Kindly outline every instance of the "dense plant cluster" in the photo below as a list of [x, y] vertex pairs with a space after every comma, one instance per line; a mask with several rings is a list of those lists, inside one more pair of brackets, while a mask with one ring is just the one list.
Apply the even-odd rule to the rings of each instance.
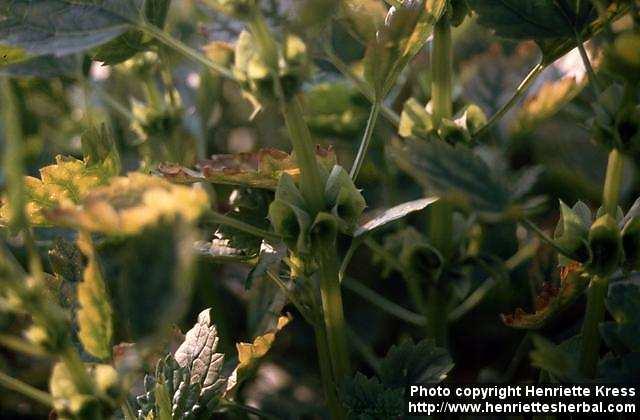
[[640, 377], [640, 203], [637, 164], [640, 153], [640, 2], [601, 0], [307, 0], [292, 2], [249, 0], [14, 0], [0, 2], [0, 100], [3, 155], [0, 212], [0, 385], [12, 391], [0, 397], [3, 414], [11, 418], [53, 416], [63, 419], [347, 418], [362, 419], [399, 418], [404, 414], [404, 387], [411, 383], [451, 381], [504, 382], [637, 382]]

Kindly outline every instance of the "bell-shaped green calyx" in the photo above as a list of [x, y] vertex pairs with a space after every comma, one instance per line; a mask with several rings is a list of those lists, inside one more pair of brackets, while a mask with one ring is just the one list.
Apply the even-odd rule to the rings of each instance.
[[590, 260], [590, 252], [587, 241], [589, 233], [589, 227], [591, 220], [591, 213], [587, 206], [581, 202], [576, 203], [573, 208], [569, 208], [563, 201], [560, 201], [561, 218], [556, 228], [555, 235], [555, 240], [558, 245], [565, 250], [570, 258], [576, 261], [584, 263]]
[[346, 225], [348, 230], [356, 226], [362, 213], [366, 207], [366, 203], [360, 192], [356, 187], [348, 173], [341, 166], [335, 165], [330, 173], [325, 186], [325, 198], [327, 205], [331, 210], [332, 214], [342, 220]]
[[311, 237], [313, 245], [319, 247], [334, 247], [338, 231], [338, 221], [334, 215], [324, 212], [319, 212], [311, 228]]
[[423, 281], [426, 279], [428, 283], [433, 284], [439, 279], [443, 268], [444, 260], [439, 251], [434, 247], [426, 243], [413, 243], [406, 244], [401, 255], [401, 262], [406, 271], [407, 275], [413, 278]]
[[617, 268], [621, 260], [622, 254], [622, 244], [620, 232], [616, 222], [610, 215], [606, 214], [598, 218], [591, 227], [588, 238], [589, 246], [591, 253], [591, 259], [587, 267], [589, 271], [599, 275], [609, 275]]
[[311, 217], [306, 210], [307, 207], [304, 199], [294, 180], [290, 175], [285, 173], [280, 177], [274, 200], [269, 207], [269, 218], [276, 232], [282, 236], [284, 241], [290, 249], [295, 250], [300, 253], [305, 253], [309, 251], [309, 229], [311, 225]]
[[622, 231], [622, 244], [625, 258], [624, 267], [630, 270], [636, 270], [640, 269], [640, 217], [634, 217], [626, 223]]

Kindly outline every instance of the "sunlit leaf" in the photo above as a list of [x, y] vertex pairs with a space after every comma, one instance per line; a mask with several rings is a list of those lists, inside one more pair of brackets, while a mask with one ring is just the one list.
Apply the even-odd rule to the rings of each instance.
[[188, 222], [195, 222], [209, 207], [208, 197], [204, 191], [170, 183], [164, 179], [139, 173], [131, 173], [126, 177], [115, 177], [107, 185], [94, 189], [84, 196], [77, 206], [62, 206], [47, 212], [48, 219], [60, 225], [82, 229], [92, 232], [98, 232], [115, 235], [132, 235], [150, 226], [154, 226], [163, 221], [170, 221], [179, 218]]
[[84, 270], [83, 281], [78, 284], [77, 291], [79, 308], [77, 312], [77, 321], [79, 328], [78, 336], [85, 350], [90, 354], [100, 359], [106, 359], [110, 357], [111, 353], [113, 329], [112, 320], [112, 311], [109, 297], [103, 277], [91, 239], [88, 235], [83, 234], [79, 237], [78, 245], [87, 257], [88, 261]]
[[582, 294], [589, 284], [590, 278], [579, 266], [574, 265], [574, 267], [564, 268], [560, 280], [560, 286], [556, 287], [550, 283], [545, 283], [540, 293], [536, 296], [535, 305], [535, 312], [530, 314], [519, 308], [512, 314], [507, 315], [503, 314], [501, 316], [504, 323], [510, 327], [522, 329], [540, 329], [557, 316], [574, 302]]
[[385, 210], [373, 212], [375, 216], [371, 218], [357, 229], [354, 234], [355, 237], [359, 237], [394, 221], [401, 219], [411, 213], [422, 210], [439, 199], [438, 197], [429, 197], [400, 204]]
[[[82, 201], [93, 188], [105, 184], [110, 177], [116, 175], [109, 168], [98, 165], [90, 165], [84, 161], [69, 157], [57, 156], [55, 164], [40, 168], [40, 178], [27, 177], [23, 180], [26, 188], [27, 200], [26, 211], [30, 223], [35, 226], [47, 226], [51, 224], [44, 213], [55, 208], [71, 208]], [[0, 223], [5, 224], [8, 216], [9, 203], [3, 203], [0, 209]]]
[[216, 327], [211, 320], [211, 309], [206, 309], [199, 314], [198, 321], [192, 329], [188, 331], [183, 342], [174, 354], [170, 354], [160, 360], [157, 365], [155, 375], [146, 375], [144, 381], [144, 393], [136, 398], [139, 409], [138, 413], [143, 418], [173, 418], [177, 419], [198, 418], [210, 418], [226, 388], [227, 378], [222, 375], [222, 367], [224, 360], [224, 355], [216, 352], [219, 340]]
[[238, 355], [238, 364], [229, 378], [227, 388], [227, 392], [232, 390], [245, 380], [250, 371], [254, 368], [261, 358], [265, 356], [272, 346], [275, 341], [277, 333], [281, 330], [291, 321], [291, 316], [280, 316], [275, 327], [256, 337], [251, 343], [241, 342], [236, 344]]
[[[258, 188], [275, 189], [282, 174], [286, 173], [297, 179], [300, 173], [294, 156], [275, 149], [262, 149], [255, 153], [249, 153], [214, 155], [209, 159], [200, 161], [197, 170], [189, 169], [178, 165], [166, 163], [159, 166], [158, 171], [166, 178], [179, 183], [210, 182], [216, 184], [230, 184]], [[323, 167], [331, 168], [336, 159], [332, 148], [326, 149], [316, 148], [316, 155], [319, 162]]]
[[121, 396], [121, 385], [116, 371], [112, 366], [104, 364], [80, 365], [80, 369], [85, 368], [87, 375], [96, 386], [93, 394], [83, 393], [74, 381], [75, 377], [70, 373], [66, 364], [59, 362], [54, 365], [50, 378], [49, 387], [53, 401], [53, 407], [58, 419], [91, 419], [108, 417], [115, 412], [117, 401]]
[[551, 117], [558, 112], [561, 108], [572, 100], [583, 88], [586, 84], [586, 78], [579, 82], [572, 76], [568, 76], [556, 81], [547, 81], [534, 95], [527, 98], [518, 112], [516, 124], [519, 130], [529, 130], [535, 127], [542, 121]]

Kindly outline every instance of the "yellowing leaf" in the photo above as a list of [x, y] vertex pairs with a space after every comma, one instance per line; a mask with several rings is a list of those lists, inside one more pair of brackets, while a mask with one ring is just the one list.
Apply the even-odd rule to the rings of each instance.
[[[30, 177], [25, 177], [24, 181], [27, 197], [26, 212], [30, 223], [34, 226], [47, 226], [51, 224], [45, 216], [46, 212], [54, 208], [72, 207], [80, 202], [93, 188], [105, 184], [114, 173], [101, 165], [88, 165], [85, 161], [59, 155], [55, 157], [56, 163], [40, 169], [40, 178]], [[6, 224], [9, 216], [9, 204], [4, 202], [0, 208], [0, 224]]]
[[238, 365], [228, 380], [227, 392], [229, 392], [245, 379], [249, 371], [255, 366], [259, 359], [265, 356], [272, 346], [276, 338], [276, 334], [286, 326], [292, 320], [291, 316], [287, 314], [286, 316], [280, 316], [277, 321], [276, 326], [262, 335], [257, 336], [252, 343], [241, 342], [236, 344], [238, 355]]
[[112, 318], [112, 310], [101, 270], [89, 235], [84, 233], [79, 236], [78, 246], [87, 257], [88, 262], [84, 271], [83, 280], [77, 288], [79, 308], [77, 312], [77, 320], [79, 328], [78, 336], [85, 350], [90, 354], [100, 359], [110, 358], [111, 352], [111, 341], [113, 333]]
[[549, 118], [555, 114], [565, 105], [569, 102], [582, 90], [586, 83], [586, 78], [579, 82], [574, 76], [568, 76], [556, 81], [551, 81], [545, 82], [535, 95], [527, 98], [518, 114], [517, 125], [519, 130], [528, 130], [535, 126], [542, 120]]
[[575, 263], [571, 266], [565, 267], [561, 273], [561, 283], [559, 289], [547, 282], [536, 298], [534, 313], [527, 313], [523, 310], [519, 308], [512, 314], [501, 314], [503, 322], [510, 327], [521, 329], [540, 329], [575, 301], [581, 293], [585, 290], [589, 283], [590, 277], [583, 272], [578, 263]]
[[[226, 154], [214, 155], [209, 159], [201, 161], [198, 165], [198, 170], [192, 170], [176, 164], [165, 163], [159, 166], [158, 170], [165, 178], [178, 183], [208, 182], [216, 184], [225, 184], [238, 185], [256, 188], [275, 189], [282, 174], [286, 173], [297, 179], [300, 173], [294, 156], [275, 149], [263, 149], [254, 153]], [[330, 169], [336, 162], [335, 154], [332, 148], [325, 149], [317, 147], [316, 152], [316, 158], [323, 167]]]
[[195, 222], [209, 207], [208, 197], [204, 191], [172, 184], [161, 178], [139, 173], [131, 173], [126, 177], [115, 177], [107, 184], [88, 193], [78, 206], [58, 208], [46, 213], [49, 219], [59, 224], [89, 231], [118, 235], [129, 235], [137, 233], [146, 227], [156, 225], [162, 220], [172, 220], [179, 217], [188, 222]]

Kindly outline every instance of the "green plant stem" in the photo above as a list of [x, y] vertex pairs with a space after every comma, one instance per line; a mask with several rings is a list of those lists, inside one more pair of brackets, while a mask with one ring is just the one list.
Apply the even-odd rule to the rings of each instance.
[[[605, 301], [608, 290], [609, 277], [594, 276], [591, 280], [587, 294], [587, 306], [582, 331], [582, 345], [580, 357], [580, 367], [583, 374], [588, 378], [594, 378], [597, 373], [597, 365], [599, 357], [600, 341], [599, 324], [604, 320], [605, 310]], [[613, 149], [609, 155], [603, 194], [603, 205], [606, 212], [615, 219], [617, 211], [624, 162], [621, 154], [617, 149]]]
[[8, 375], [0, 371], [0, 386], [4, 387], [24, 395], [48, 407], [53, 407], [53, 399], [51, 395], [32, 386]]
[[433, 37], [432, 61], [432, 96], [431, 100], [433, 108], [433, 114], [434, 122], [438, 125], [441, 119], [451, 117], [452, 113], [452, 75], [453, 71], [452, 64], [452, 51], [451, 28], [447, 17], [442, 17], [435, 25]]
[[223, 77], [235, 81], [236, 79], [233, 74], [232, 71], [210, 60], [205, 56], [199, 52], [178, 40], [154, 25], [147, 23], [139, 25], [139, 29], [151, 37], [155, 38], [160, 42], [173, 49], [196, 62], [201, 64], [217, 73]]
[[615, 219], [616, 217], [624, 166], [624, 162], [623, 157], [619, 150], [613, 148], [609, 154], [603, 194], [603, 204], [605, 211]]
[[[447, 17], [443, 16], [436, 24], [434, 30], [431, 61], [432, 65], [432, 88], [431, 88], [434, 123], [438, 126], [443, 118], [449, 118], [453, 115], [452, 86], [453, 64], [451, 29], [450, 23]], [[448, 335], [447, 305], [445, 290], [439, 285], [431, 284], [428, 289], [425, 310], [427, 334], [435, 340], [437, 345], [447, 347]], [[451, 239], [453, 228], [453, 207], [443, 199], [432, 206], [428, 214], [429, 220], [429, 237], [431, 242], [446, 259], [450, 256], [452, 244]], [[417, 290], [413, 293], [422, 293], [422, 290]], [[440, 282], [447, 280], [440, 278]]]
[[281, 237], [277, 234], [254, 226], [233, 218], [210, 210], [204, 217], [205, 221], [207, 220], [234, 228], [254, 236], [274, 241], [281, 241]]
[[443, 290], [440, 289], [440, 285], [432, 285], [427, 292], [426, 313], [425, 311], [426, 321], [426, 328], [429, 336], [433, 338], [438, 346], [446, 348], [448, 347], [448, 320], [446, 294]]
[[319, 271], [320, 277], [320, 289], [324, 321], [327, 337], [328, 350], [331, 357], [332, 369], [335, 381], [338, 383], [350, 374], [350, 367], [349, 356], [346, 337], [346, 324], [344, 318], [342, 297], [338, 275], [338, 265], [336, 252], [335, 248], [325, 247], [318, 249], [320, 265]]
[[345, 419], [345, 414], [339, 400], [337, 392], [338, 388], [333, 375], [332, 367], [325, 328], [320, 324], [314, 326], [316, 345], [324, 393], [327, 405], [331, 414], [331, 419]]
[[362, 357], [371, 368], [373, 368], [374, 372], [379, 375], [380, 371], [380, 362], [374, 351], [372, 349], [352, 328], [348, 328], [347, 335], [348, 333], [348, 338], [353, 347]]
[[426, 326], [426, 318], [422, 315], [411, 311], [391, 301], [367, 287], [360, 282], [351, 278], [347, 278], [341, 283], [345, 288], [351, 291], [387, 313], [405, 322], [418, 326]]
[[350, 173], [351, 177], [355, 182], [366, 156], [380, 111], [381, 103], [379, 100], [375, 100], [372, 105], [362, 140]]
[[12, 350], [13, 351], [22, 353], [30, 355], [30, 356], [43, 357], [47, 356], [47, 352], [42, 348], [20, 338], [7, 334], [0, 334], [0, 346], [2, 346]]
[[525, 77], [521, 82], [512, 96], [495, 114], [493, 114], [486, 124], [476, 131], [473, 135], [474, 139], [480, 137], [484, 134], [498, 122], [519, 100], [526, 92], [531, 85], [546, 68], [548, 65], [541, 62], [534, 67]]
[[595, 378], [597, 371], [597, 366], [599, 357], [600, 343], [599, 324], [604, 320], [605, 310], [605, 300], [608, 289], [608, 278], [604, 277], [594, 276], [591, 280], [587, 293], [587, 307], [582, 328], [582, 344], [580, 356], [580, 368], [582, 373], [588, 378]]

